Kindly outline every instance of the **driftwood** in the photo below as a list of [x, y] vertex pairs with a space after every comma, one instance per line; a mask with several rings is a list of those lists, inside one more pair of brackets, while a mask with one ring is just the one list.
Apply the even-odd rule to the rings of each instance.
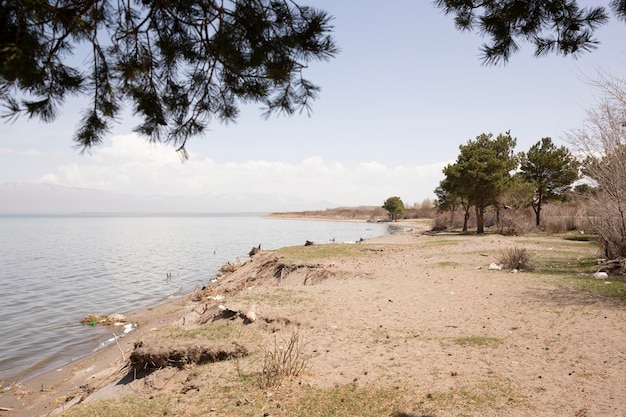
[[252, 257], [261, 251], [261, 244], [259, 244], [258, 247], [253, 247], [249, 253], [249, 256]]

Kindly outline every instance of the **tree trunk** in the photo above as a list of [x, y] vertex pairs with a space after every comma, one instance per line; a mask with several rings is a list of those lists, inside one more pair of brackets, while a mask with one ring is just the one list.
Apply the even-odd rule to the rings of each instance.
[[498, 229], [500, 229], [501, 211], [501, 206], [502, 205], [498, 204], [496, 206], [496, 224]]
[[541, 206], [539, 205], [538, 204], [535, 211], [536, 217], [536, 227], [539, 228], [540, 226], [540, 218]]
[[463, 228], [462, 230], [463, 232], [467, 232], [468, 230], [468, 221], [469, 223], [471, 205], [468, 205], [462, 204], [462, 206], [464, 214]]
[[540, 193], [537, 198], [537, 202], [536, 203], [532, 202], [531, 205], [536, 216], [536, 227], [539, 228], [540, 226], [540, 217], [542, 201], [542, 197]]
[[468, 223], [470, 215], [469, 208], [468, 208], [464, 210], [464, 219], [462, 232], [466, 232], [468, 231]]
[[484, 207], [480, 207], [476, 206], [476, 212], [477, 230], [477, 234], [484, 234]]

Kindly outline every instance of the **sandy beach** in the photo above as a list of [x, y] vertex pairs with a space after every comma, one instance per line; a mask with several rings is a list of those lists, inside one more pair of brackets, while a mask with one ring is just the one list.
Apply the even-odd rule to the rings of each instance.
[[[15, 417], [58, 415], [94, 415], [94, 410], [110, 410], [100, 415], [273, 416], [312, 415], [297, 411], [333, 404], [326, 415], [429, 416], [626, 416], [626, 315], [623, 279], [594, 280], [588, 261], [598, 255], [592, 242], [565, 240], [562, 236], [428, 235], [422, 223], [409, 222], [407, 231], [354, 244], [315, 245], [260, 252], [232, 273], [193, 295], [128, 316], [139, 327], [112, 346], [78, 362], [4, 389], [0, 397], [0, 416]], [[258, 377], [267, 367], [268, 353], [284, 351], [294, 339], [296, 356], [303, 362], [301, 372], [274, 385]], [[503, 250], [513, 247], [525, 248], [542, 268], [535, 272], [488, 269], [497, 262]], [[600, 291], [614, 286], [618, 289], [610, 296]]]

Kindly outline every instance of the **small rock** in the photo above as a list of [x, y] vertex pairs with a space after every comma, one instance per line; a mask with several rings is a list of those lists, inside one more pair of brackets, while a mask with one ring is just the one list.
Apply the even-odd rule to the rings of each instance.
[[254, 310], [251, 310], [246, 313], [246, 316], [245, 316], [248, 322], [251, 323], [255, 322], [257, 318], [256, 314]]
[[494, 263], [491, 263], [488, 269], [491, 270], [501, 270], [503, 269], [503, 265], [499, 265]]
[[608, 274], [607, 273], [602, 271], [599, 271], [595, 273], [594, 272], [593, 277], [596, 279], [604, 279], [608, 278]]

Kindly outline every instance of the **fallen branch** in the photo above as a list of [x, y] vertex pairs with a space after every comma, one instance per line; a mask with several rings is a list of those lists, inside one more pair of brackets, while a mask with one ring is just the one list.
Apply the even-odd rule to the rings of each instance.
[[120, 351], [122, 356], [122, 360], [125, 362], [126, 361], [124, 352], [123, 351], [118, 341], [118, 338], [116, 334], [114, 332], [113, 334], [114, 338], [118, 348], [119, 348]]

